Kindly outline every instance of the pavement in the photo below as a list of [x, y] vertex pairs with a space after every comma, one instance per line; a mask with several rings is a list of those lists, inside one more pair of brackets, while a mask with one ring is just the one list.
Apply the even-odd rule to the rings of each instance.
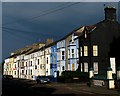
[[80, 92], [83, 93], [94, 94], [98, 94], [110, 96], [120, 96], [120, 90], [114, 89], [109, 89], [102, 87], [98, 86], [94, 86], [90, 87], [86, 85], [88, 84], [84, 83], [54, 83], [50, 85], [47, 86], [64, 86], [70, 90], [80, 93]]
[[3, 93], [5, 94], [1, 96], [11, 96], [12, 93], [12, 96], [16, 94], [24, 95], [29, 96], [27, 95], [36, 96], [45, 96], [47, 95], [51, 96], [56, 95], [54, 96], [58, 95], [61, 96], [65, 95], [80, 96], [80, 95], [83, 96], [89, 96], [87, 95], [92, 96], [90, 95], [95, 96], [120, 96], [120, 90], [112, 89], [112, 90], [101, 87], [95, 86], [90, 87], [85, 83], [64, 83], [56, 82], [52, 83], [54, 82], [47, 84], [37, 84], [36, 81], [32, 80], [20, 79], [15, 79], [11, 80], [3, 80]]

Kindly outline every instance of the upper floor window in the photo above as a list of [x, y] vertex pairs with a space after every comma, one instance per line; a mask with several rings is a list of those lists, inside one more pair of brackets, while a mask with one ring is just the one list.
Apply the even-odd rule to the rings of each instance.
[[98, 56], [98, 46], [97, 45], [93, 45], [93, 56]]
[[16, 69], [16, 65], [15, 63], [15, 67]]
[[74, 49], [72, 49], [72, 58], [74, 58]]
[[88, 56], [88, 46], [84, 46], [84, 56]]
[[56, 62], [56, 56], [54, 54], [54, 65]]
[[77, 49], [77, 59], [79, 56], [79, 49]]
[[62, 70], [64, 70], [64, 66], [62, 66]]
[[24, 70], [22, 70], [22, 74], [24, 74]]
[[32, 65], [32, 60], [31, 62], [31, 67]]
[[31, 76], [32, 74], [32, 69], [31, 71]]
[[83, 52], [82, 47], [80, 47], [80, 55], [82, 58], [82, 54]]
[[68, 49], [68, 58], [70, 58], [70, 49]]
[[65, 58], [65, 51], [62, 51], [62, 60], [66, 59]]
[[26, 65], [27, 67], [27, 63], [26, 61]]
[[37, 65], [35, 65], [35, 69], [37, 69]]
[[22, 62], [21, 67], [24, 67], [24, 62]]
[[39, 58], [38, 60], [38, 66], [39, 64]]
[[47, 58], [47, 65], [48, 63], [48, 56]]

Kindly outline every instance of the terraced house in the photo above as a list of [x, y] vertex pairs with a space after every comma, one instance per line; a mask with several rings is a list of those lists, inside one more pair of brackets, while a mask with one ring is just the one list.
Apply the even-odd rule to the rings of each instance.
[[113, 74], [116, 74], [116, 68], [120, 65], [119, 61], [120, 61], [118, 58], [120, 57], [120, 51], [118, 49], [118, 45], [120, 44], [119, 40], [120, 36], [120, 25], [117, 21], [116, 10], [114, 7], [109, 7], [109, 6], [104, 9], [105, 13], [105, 19], [102, 21], [97, 23], [97, 24], [91, 26], [87, 26], [84, 28], [83, 35], [82, 33], [79, 37], [79, 48], [80, 52], [79, 57], [79, 63], [81, 66], [81, 71], [88, 72], [88, 68], [92, 67], [94, 70], [94, 74], [106, 74], [106, 71], [108, 67], [111, 67], [113, 71]]
[[47, 75], [45, 76], [51, 75], [55, 77], [56, 78], [57, 76], [61, 76], [62, 72], [65, 71], [74, 71], [79, 70], [82, 72], [89, 72], [89, 68], [92, 67], [94, 70], [94, 74], [102, 74], [106, 73], [106, 71], [107, 67], [111, 67], [113, 70], [113, 74], [116, 74], [116, 69], [120, 64], [120, 51], [118, 45], [120, 45], [120, 25], [117, 21], [116, 13], [116, 9], [112, 7], [107, 7], [103, 10], [105, 10], [105, 18], [103, 21], [99, 22], [96, 24], [88, 26], [81, 26], [78, 28], [72, 31], [61, 39], [57, 41], [53, 42], [53, 40], [52, 39], [48, 39], [46, 43], [37, 43], [26, 47], [16, 51], [16, 52], [6, 59], [5, 58], [4, 69], [4, 74], [12, 75], [16, 78], [20, 78], [33, 79], [33, 80], [39, 75]]

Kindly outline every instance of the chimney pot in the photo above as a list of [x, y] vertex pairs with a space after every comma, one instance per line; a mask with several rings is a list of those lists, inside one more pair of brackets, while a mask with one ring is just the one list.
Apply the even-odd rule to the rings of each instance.
[[108, 6], [104, 9], [105, 11], [105, 20], [114, 21], [116, 21], [116, 11], [115, 7]]

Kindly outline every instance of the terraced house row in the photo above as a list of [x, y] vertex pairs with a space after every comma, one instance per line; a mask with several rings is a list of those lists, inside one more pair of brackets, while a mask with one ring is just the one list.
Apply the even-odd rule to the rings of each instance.
[[[13, 77], [18, 78], [35, 79], [36, 76], [41, 75], [47, 75], [45, 76], [52, 75], [55, 79], [57, 76], [61, 76], [62, 72], [67, 70], [74, 71], [78, 70], [82, 72], [89, 72], [89, 68], [92, 67], [94, 70], [94, 74], [105, 74], [106, 72], [107, 67], [111, 67], [113, 71], [113, 74], [116, 74], [116, 69], [120, 64], [120, 52], [119, 48], [120, 42], [120, 25], [117, 21], [116, 10], [114, 7], [110, 7], [108, 6], [104, 9], [105, 13], [105, 19], [91, 26], [82, 26], [74, 30], [73, 30], [67, 35], [61, 39], [55, 42], [51, 39], [47, 39], [46, 43], [39, 42], [35, 44], [28, 46], [24, 47], [26, 48], [19, 49], [10, 54], [12, 55], [11, 56], [5, 59], [4, 68], [4, 74], [13, 75]], [[95, 18], [91, 18], [89, 19], [93, 19]]]

